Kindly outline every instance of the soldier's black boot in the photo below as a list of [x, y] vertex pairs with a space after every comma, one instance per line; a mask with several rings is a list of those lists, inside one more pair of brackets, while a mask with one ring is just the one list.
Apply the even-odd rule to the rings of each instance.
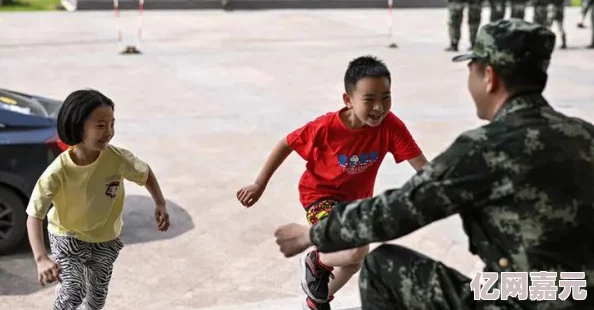
[[562, 38], [562, 43], [560, 48], [562, 49], [566, 49], [567, 48], [566, 41], [566, 35], [564, 34], [562, 34], [561, 40]]
[[456, 43], [451, 43], [451, 44], [447, 49], [446, 47], [445, 51], [452, 52], [457, 52], [458, 50], [458, 44]]

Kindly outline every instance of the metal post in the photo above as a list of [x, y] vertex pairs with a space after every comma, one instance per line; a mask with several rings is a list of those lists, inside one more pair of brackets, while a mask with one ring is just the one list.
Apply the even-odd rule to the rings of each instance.
[[393, 0], [388, 0], [388, 4], [389, 24], [389, 39], [391, 42], [388, 47], [391, 48], [397, 48], [397, 44], [394, 42], [393, 37], [394, 18], [393, 11]]

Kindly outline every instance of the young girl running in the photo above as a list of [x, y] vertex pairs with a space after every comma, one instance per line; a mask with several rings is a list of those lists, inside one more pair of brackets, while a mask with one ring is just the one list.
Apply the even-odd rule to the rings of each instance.
[[[26, 211], [28, 215], [27, 225], [29, 238], [38, 270], [38, 279], [41, 285], [59, 280], [53, 310], [71, 310], [83, 305], [82, 309], [95, 310], [102, 309], [105, 304], [114, 263], [124, 245], [119, 238], [122, 226], [122, 215], [125, 193], [123, 181], [125, 179], [146, 187], [156, 203], [155, 214], [158, 231], [166, 231], [170, 224], [165, 201], [155, 175], [147, 164], [126, 150], [109, 144], [114, 134], [114, 102], [99, 92], [94, 90], [78, 90], [68, 96], [62, 106], [57, 119], [59, 138], [71, 147], [53, 161], [43, 173], [36, 184]], [[48, 255], [44, 246], [42, 222], [48, 214], [48, 227], [52, 259]]]

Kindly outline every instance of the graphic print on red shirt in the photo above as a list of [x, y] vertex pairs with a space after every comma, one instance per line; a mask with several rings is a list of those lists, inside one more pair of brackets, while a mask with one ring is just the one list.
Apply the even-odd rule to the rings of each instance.
[[298, 185], [301, 204], [305, 207], [320, 199], [331, 198], [340, 201], [350, 201], [373, 196], [375, 181], [379, 168], [386, 154], [392, 153], [397, 163], [417, 157], [421, 151], [406, 126], [397, 116], [390, 112], [378, 127], [367, 127], [355, 130], [349, 129], [340, 118], [340, 112], [346, 108], [339, 111], [328, 113], [311, 121], [287, 135], [287, 142], [306, 162], [306, 169], [301, 178]]

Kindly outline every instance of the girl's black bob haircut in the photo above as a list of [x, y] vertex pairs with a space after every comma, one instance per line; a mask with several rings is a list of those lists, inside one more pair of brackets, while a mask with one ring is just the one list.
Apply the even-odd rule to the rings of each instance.
[[65, 144], [72, 146], [82, 142], [84, 127], [84, 123], [88, 118], [92, 111], [97, 108], [103, 106], [108, 106], [114, 109], [114, 105], [113, 101], [98, 91], [92, 89], [76, 90], [66, 98], [59, 112], [57, 119], [57, 129], [59, 137]]

